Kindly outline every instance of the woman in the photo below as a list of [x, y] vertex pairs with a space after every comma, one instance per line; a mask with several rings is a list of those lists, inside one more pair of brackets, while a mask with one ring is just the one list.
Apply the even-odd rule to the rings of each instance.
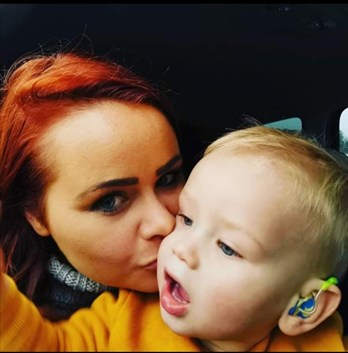
[[0, 194], [1, 202], [0, 245], [5, 251], [6, 271], [13, 277], [22, 291], [38, 305], [44, 315], [53, 320], [68, 316], [80, 307], [87, 306], [104, 290], [123, 287], [145, 292], [157, 292], [156, 273], [157, 251], [161, 241], [173, 229], [178, 208], [178, 195], [184, 184], [181, 155], [173, 117], [167, 100], [152, 86], [126, 68], [104, 59], [62, 52], [44, 56], [31, 57], [12, 66], [4, 80], [0, 116]]

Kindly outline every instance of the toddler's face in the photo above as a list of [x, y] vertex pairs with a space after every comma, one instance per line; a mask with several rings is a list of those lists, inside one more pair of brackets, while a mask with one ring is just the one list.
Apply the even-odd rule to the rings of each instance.
[[216, 152], [203, 158], [193, 170], [181, 194], [179, 201], [179, 210], [174, 231], [161, 244], [158, 261], [158, 277], [161, 300], [161, 311], [164, 321], [177, 333], [210, 340], [239, 340], [242, 344], [252, 336], [261, 338], [275, 325], [283, 310], [305, 276], [306, 249], [302, 249], [298, 242], [301, 231], [301, 216], [296, 209], [296, 202], [289, 202], [291, 191], [290, 179], [266, 157], [247, 155], [226, 156]]

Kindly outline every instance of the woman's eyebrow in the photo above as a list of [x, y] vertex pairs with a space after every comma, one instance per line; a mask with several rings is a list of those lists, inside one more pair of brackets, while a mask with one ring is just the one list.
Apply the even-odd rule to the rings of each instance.
[[78, 195], [77, 198], [80, 199], [84, 198], [87, 194], [93, 192], [97, 190], [102, 189], [108, 188], [116, 186], [128, 186], [137, 184], [139, 181], [139, 179], [135, 177], [130, 177], [128, 178], [112, 179], [92, 186]]
[[178, 162], [182, 162], [182, 157], [181, 155], [177, 155], [175, 156], [167, 162], [167, 163], [156, 170], [156, 175], [161, 175], [171, 170]]
[[[140, 180], [136, 177], [130, 177], [126, 178], [112, 179], [97, 184], [90, 187], [85, 191], [84, 191], [77, 196], [78, 199], [83, 199], [88, 193], [95, 192], [95, 191], [100, 189], [104, 189], [117, 186], [125, 186], [136, 185], [139, 181]], [[181, 155], [176, 155], [165, 164], [156, 170], [156, 175], [160, 175], [165, 173], [171, 170], [177, 163], [182, 161], [182, 159]]]

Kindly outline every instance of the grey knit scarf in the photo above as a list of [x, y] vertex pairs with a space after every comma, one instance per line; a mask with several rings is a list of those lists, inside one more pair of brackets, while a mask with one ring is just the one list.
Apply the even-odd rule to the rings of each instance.
[[78, 290], [83, 292], [100, 293], [106, 290], [107, 286], [101, 284], [88, 278], [82, 274], [78, 272], [68, 264], [60, 262], [57, 257], [51, 257], [48, 262], [48, 266], [47, 270], [56, 280], [67, 285], [75, 290]]

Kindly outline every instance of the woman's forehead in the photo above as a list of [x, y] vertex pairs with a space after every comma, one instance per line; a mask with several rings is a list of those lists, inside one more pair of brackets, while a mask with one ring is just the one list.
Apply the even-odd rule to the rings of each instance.
[[143, 140], [151, 141], [151, 134], [161, 137], [176, 139], [169, 123], [163, 114], [154, 108], [146, 105], [130, 105], [118, 102], [108, 101], [101, 104], [95, 104], [76, 110], [70, 111], [68, 115], [52, 126], [46, 132], [46, 140], [53, 141], [61, 145], [68, 145], [72, 146], [77, 143], [81, 143], [85, 142], [89, 143], [103, 141], [106, 143], [110, 140], [117, 139], [120, 144], [131, 141], [130, 145], [136, 145]]
[[[125, 105], [112, 103], [106, 106], [96, 105], [91, 109], [79, 110], [76, 114], [72, 113], [59, 123], [51, 127], [41, 142], [42, 156], [49, 159], [57, 171], [64, 171], [64, 175], [78, 175], [82, 173], [93, 175], [106, 174], [108, 178], [121, 177], [128, 177], [130, 173], [139, 173], [139, 167], [143, 168], [143, 173], [158, 169], [179, 153], [178, 143], [174, 131], [161, 113], [154, 109], [146, 106], [133, 108]], [[121, 175], [113, 175], [117, 169]]]

